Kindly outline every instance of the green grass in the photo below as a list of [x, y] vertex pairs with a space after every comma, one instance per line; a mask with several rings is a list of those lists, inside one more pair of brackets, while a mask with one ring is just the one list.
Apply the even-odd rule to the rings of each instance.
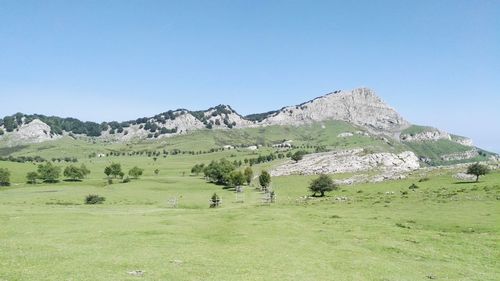
[[255, 128], [224, 130], [200, 130], [184, 135], [152, 140], [139, 140], [126, 143], [111, 143], [88, 138], [74, 139], [67, 137], [53, 141], [16, 147], [2, 147], [0, 142], [0, 156], [40, 156], [47, 159], [69, 157], [86, 158], [93, 153], [125, 152], [134, 151], [158, 151], [179, 149], [185, 151], [205, 151], [215, 148], [219, 148], [225, 145], [231, 145], [241, 147], [256, 145], [270, 146], [281, 143], [286, 140], [292, 140], [294, 145], [299, 146], [305, 145], [310, 146], [324, 146], [330, 149], [344, 149], [356, 147], [366, 147], [376, 152], [381, 151], [393, 151], [398, 152], [406, 149], [403, 145], [396, 143], [389, 144], [377, 138], [358, 135], [346, 138], [337, 137], [340, 133], [360, 131], [360, 129], [342, 121], [329, 121], [303, 126], [274, 126]]
[[[13, 186], [0, 188], [0, 280], [265, 280], [429, 280], [429, 276], [442, 280], [498, 280], [500, 213], [500, 172], [495, 172], [482, 178], [480, 183], [455, 183], [450, 172], [438, 170], [428, 174], [430, 180], [419, 183], [420, 173], [407, 180], [342, 187], [325, 198], [303, 200], [298, 198], [308, 194], [306, 187], [313, 177], [295, 176], [273, 178], [273, 187], [277, 194], [277, 203], [270, 206], [260, 204], [261, 194], [253, 187], [245, 187], [245, 203], [236, 203], [234, 191], [204, 182], [202, 178], [185, 174], [194, 164], [224, 157], [231, 160], [246, 157], [252, 152], [225, 151], [206, 155], [176, 155], [154, 161], [147, 157], [113, 157], [97, 159], [81, 159], [93, 172], [83, 182], [29, 185], [24, 183], [24, 174], [36, 167], [31, 164], [0, 162], [0, 166], [11, 169]], [[136, 165], [146, 169], [143, 177], [130, 183], [106, 185], [102, 169], [112, 161], [120, 162], [126, 170]], [[107, 198], [103, 205], [84, 205], [83, 200], [87, 194], [98, 194]], [[223, 198], [223, 207], [210, 210], [208, 200], [215, 191]], [[179, 208], [168, 208], [167, 201], [172, 195], [179, 197]], [[130, 276], [127, 271], [146, 270], [144, 277]], [[255, 166], [254, 170], [269, 168], [273, 163]], [[420, 188], [413, 192], [407, 188], [415, 182]], [[347, 197], [350, 201], [340, 202], [335, 197]], [[160, 169], [160, 176], [153, 175], [154, 168]], [[350, 175], [335, 175], [340, 178]]]
[[427, 126], [415, 125], [411, 125], [411, 126], [405, 129], [401, 132], [401, 134], [405, 134], [413, 136], [416, 135], [420, 133], [429, 132], [433, 132], [437, 131], [437, 129], [432, 127]]

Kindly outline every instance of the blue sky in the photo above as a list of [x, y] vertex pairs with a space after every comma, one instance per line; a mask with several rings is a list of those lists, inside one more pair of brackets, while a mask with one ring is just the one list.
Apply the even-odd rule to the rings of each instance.
[[0, 116], [21, 112], [75, 117], [94, 121], [127, 120], [176, 108], [203, 109], [222, 103], [231, 105], [242, 114], [267, 111], [302, 102], [338, 89], [350, 89], [363, 86], [372, 88], [387, 102], [413, 123], [431, 125], [455, 133], [472, 137], [480, 146], [500, 153], [500, 1], [431, 0], [427, 1], [262, 1], [47, 1], [0, 0]]

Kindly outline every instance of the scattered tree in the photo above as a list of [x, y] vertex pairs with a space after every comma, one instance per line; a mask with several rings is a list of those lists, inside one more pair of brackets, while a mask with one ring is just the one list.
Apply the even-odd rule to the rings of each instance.
[[109, 177], [109, 176], [113, 176], [115, 178], [119, 176], [123, 173], [121, 169], [121, 164], [117, 163], [112, 163], [111, 165], [106, 167], [104, 171], [105, 174]]
[[129, 175], [130, 176], [135, 179], [139, 178], [143, 173], [143, 169], [139, 168], [136, 166], [131, 169], [130, 169], [128, 173]]
[[112, 172], [111, 167], [107, 166], [106, 168], [105, 166], [104, 172], [108, 178], [110, 177], [111, 173]]
[[10, 186], [10, 171], [6, 168], [0, 168], [0, 186]]
[[45, 182], [53, 183], [57, 182], [60, 176], [61, 172], [61, 168], [58, 166], [53, 165], [52, 162], [46, 162], [48, 163], [38, 165], [38, 169], [37, 169], [40, 179], [41, 179]]
[[488, 167], [486, 165], [478, 164], [480, 163], [476, 163], [471, 165], [467, 167], [467, 174], [473, 175], [476, 176], [476, 182], [479, 182], [479, 178], [480, 176], [488, 174], [490, 172]]
[[291, 159], [295, 161], [296, 162], [300, 161], [301, 160], [302, 160], [304, 155], [307, 154], [306, 151], [300, 150], [298, 151], [296, 151], [293, 155], [292, 153]]
[[83, 170], [80, 168], [73, 165], [72, 165], [65, 167], [63, 174], [65, 177], [73, 181], [78, 181], [84, 178], [85, 175]]
[[81, 164], [80, 169], [84, 176], [85, 177], [90, 174], [90, 170], [83, 164]]
[[158, 175], [160, 171], [159, 169], [155, 169], [154, 171], [155, 175]]
[[266, 189], [270, 186], [271, 180], [271, 176], [266, 170], [262, 171], [260, 176], [259, 177], [259, 181], [260, 185], [263, 190], [268, 190]]
[[322, 198], [325, 194], [325, 192], [329, 192], [334, 190], [338, 188], [338, 187], [328, 175], [321, 174], [317, 179], [316, 179], [312, 181], [309, 187], [309, 191], [313, 192], [313, 196], [316, 196], [316, 193], [320, 193], [320, 195]]
[[221, 202], [221, 200], [219, 196], [215, 193], [214, 193], [211, 198], [210, 201], [210, 208], [216, 208], [220, 206]]
[[225, 184], [225, 185], [229, 184], [230, 173], [235, 170], [234, 165], [229, 161], [225, 159], [221, 159], [220, 161], [212, 161], [209, 165], [204, 168], [204, 173], [208, 180], [217, 184]]
[[246, 167], [244, 171], [245, 180], [247, 183], [247, 185], [250, 185], [251, 182], [253, 177], [253, 171], [251, 167]]
[[244, 184], [245, 181], [245, 177], [241, 171], [232, 171], [230, 175], [230, 185], [234, 187], [240, 186]]
[[205, 165], [203, 164], [196, 164], [196, 165], [192, 167], [191, 172], [191, 173], [196, 175], [197, 176], [202, 172], [203, 172]]
[[28, 172], [26, 176], [27, 182], [30, 184], [36, 184], [37, 182], [38, 177], [39, 179], [39, 174], [37, 172], [33, 171], [32, 172]]

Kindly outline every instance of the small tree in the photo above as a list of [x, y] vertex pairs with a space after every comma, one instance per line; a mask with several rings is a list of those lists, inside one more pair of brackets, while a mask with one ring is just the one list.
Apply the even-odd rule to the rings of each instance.
[[253, 177], [253, 169], [252, 171], [251, 167], [246, 167], [248, 168], [245, 168], [244, 172], [245, 180], [248, 186], [251, 182]]
[[72, 165], [65, 167], [63, 174], [65, 177], [73, 181], [77, 181], [83, 179], [85, 175], [84, 174], [84, 170], [83, 172], [80, 168], [73, 165]]
[[111, 176], [112, 176], [115, 178], [121, 175], [122, 173], [121, 164], [117, 163], [112, 163], [112, 164], [106, 167], [104, 171], [108, 178]]
[[6, 168], [0, 168], [0, 186], [10, 186], [10, 171]]
[[220, 206], [221, 202], [221, 200], [219, 196], [215, 193], [214, 193], [211, 198], [210, 201], [210, 208], [215, 208]]
[[37, 172], [31, 171], [33, 172], [28, 172], [26, 176], [27, 182], [30, 184], [36, 184], [37, 182], [38, 177], [39, 179], [39, 174]]
[[206, 165], [202, 164], [196, 164], [196, 165], [192, 167], [191, 172], [191, 173], [196, 175], [197, 177], [202, 171], [203, 173], [204, 167]]
[[479, 178], [480, 176], [488, 174], [490, 172], [488, 167], [486, 165], [478, 164], [480, 163], [476, 163], [471, 165], [467, 167], [467, 174], [473, 175], [476, 176], [476, 182], [479, 182]]
[[158, 175], [160, 171], [158, 170], [160, 169], [155, 169], [154, 171], [155, 175]]
[[106, 168], [105, 166], [104, 172], [108, 178], [110, 177], [111, 173], [112, 172], [111, 167], [107, 166]]
[[233, 171], [230, 175], [230, 185], [234, 187], [240, 186], [244, 184], [245, 180], [245, 176], [239, 171]]
[[321, 174], [317, 179], [316, 179], [312, 181], [309, 187], [309, 191], [313, 192], [313, 196], [316, 196], [316, 193], [320, 193], [320, 195], [322, 198], [325, 194], [325, 192], [329, 192], [334, 190], [338, 188], [338, 187], [328, 175]]
[[271, 176], [266, 170], [262, 171], [260, 176], [259, 177], [259, 182], [262, 189], [267, 190], [271, 182]]
[[139, 168], [136, 166], [131, 169], [130, 169], [128, 173], [131, 177], [136, 179], [140, 177], [143, 173], [143, 169]]
[[109, 166], [111, 169], [111, 175], [115, 177], [120, 176], [121, 172], [122, 174], [121, 164], [117, 163], [113, 163]]
[[83, 164], [81, 164], [80, 169], [84, 177], [85, 177], [90, 174], [90, 170]]
[[38, 169], [37, 170], [40, 177], [44, 182], [47, 182], [52, 183], [57, 182], [60, 176], [61, 172], [61, 168], [52, 164], [52, 162], [47, 162], [46, 164], [42, 164], [38, 165]]
[[306, 153], [305, 151], [299, 150], [301, 151], [296, 151], [293, 155], [292, 153], [291, 159], [295, 161], [296, 162], [297, 162], [303, 159], [303, 157]]

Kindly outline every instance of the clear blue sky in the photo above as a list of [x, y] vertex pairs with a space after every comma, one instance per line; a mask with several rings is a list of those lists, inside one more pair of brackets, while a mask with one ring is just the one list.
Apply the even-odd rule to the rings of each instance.
[[68, 1], [45, 1], [0, 0], [0, 116], [21, 112], [75, 117], [94, 121], [127, 120], [181, 107], [191, 109], [203, 109], [222, 103], [231, 105], [242, 114], [261, 112], [299, 103], [335, 90], [366, 86], [374, 89], [387, 102], [413, 123], [432, 125], [451, 132], [472, 137], [479, 146], [500, 152], [500, 1], [439, 0], [417, 1], [191, 1]]

